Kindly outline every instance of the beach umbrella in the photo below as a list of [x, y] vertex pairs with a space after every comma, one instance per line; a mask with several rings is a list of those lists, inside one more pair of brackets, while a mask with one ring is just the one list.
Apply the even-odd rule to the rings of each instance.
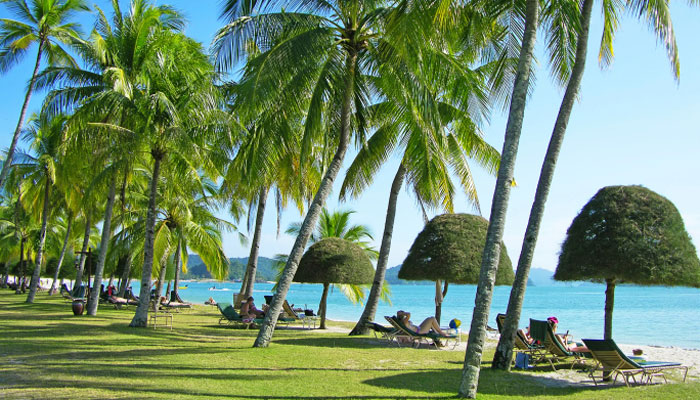
[[604, 339], [611, 339], [615, 283], [629, 283], [645, 285], [685, 286], [700, 287], [700, 264], [696, 251], [686, 230], [680, 214], [674, 205], [666, 198], [642, 186], [609, 186], [601, 189], [589, 201], [575, 218], [568, 230], [563, 244], [554, 278], [560, 281], [581, 281], [606, 282], [605, 322]]
[[320, 328], [325, 330], [326, 304], [329, 286], [333, 283], [340, 284], [370, 284], [374, 276], [374, 269], [365, 250], [356, 244], [341, 238], [330, 237], [318, 241], [307, 250], [301, 259], [294, 278], [295, 282], [312, 283], [322, 283], [324, 288], [319, 308], [319, 314], [321, 318]]
[[[482, 217], [468, 214], [443, 214], [432, 219], [418, 235], [411, 247], [408, 254], [401, 267], [398, 277], [405, 280], [424, 280], [435, 281], [436, 285], [436, 319], [440, 322], [442, 301], [447, 292], [449, 282], [459, 284], [476, 284], [479, 279], [482, 258], [488, 225], [488, 221]], [[514, 274], [511, 261], [507, 254], [505, 246], [501, 241], [500, 248], [500, 258], [495, 285], [511, 285], [514, 279]], [[441, 288], [441, 281], [444, 281], [444, 288]]]

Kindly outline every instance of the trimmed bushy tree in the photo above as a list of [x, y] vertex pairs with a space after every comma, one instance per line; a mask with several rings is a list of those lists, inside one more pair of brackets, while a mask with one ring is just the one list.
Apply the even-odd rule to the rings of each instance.
[[[484, 218], [479, 216], [467, 214], [443, 214], [432, 219], [418, 235], [411, 247], [408, 254], [401, 267], [398, 278], [408, 280], [419, 280], [444, 281], [444, 286], [440, 298], [447, 294], [448, 282], [460, 284], [476, 284], [479, 279], [483, 249], [485, 244], [488, 221]], [[507, 254], [505, 246], [501, 241], [501, 253], [496, 278], [496, 285], [511, 285], [514, 279], [514, 274], [511, 261]], [[436, 302], [436, 319], [440, 320], [441, 308], [441, 303]]]
[[351, 284], [366, 284], [371, 283], [374, 276], [374, 269], [365, 250], [358, 245], [345, 239], [330, 237], [321, 240], [310, 247], [300, 260], [299, 266], [294, 277], [294, 281], [308, 283], [322, 283], [324, 288], [319, 308], [319, 314], [321, 318], [320, 328], [325, 330], [326, 308], [326, 302], [330, 283]]
[[674, 205], [666, 198], [642, 186], [609, 186], [601, 189], [583, 208], [569, 228], [563, 245], [554, 279], [562, 281], [580, 281], [607, 282], [604, 337], [609, 340], [612, 336], [612, 320], [615, 284], [619, 282], [647, 285], [687, 286], [700, 287], [700, 264], [696, 251], [686, 230], [680, 214]]

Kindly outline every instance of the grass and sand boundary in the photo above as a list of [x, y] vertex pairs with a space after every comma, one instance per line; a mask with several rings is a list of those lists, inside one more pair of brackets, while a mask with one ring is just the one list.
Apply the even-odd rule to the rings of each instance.
[[[97, 317], [73, 316], [69, 303], [58, 296], [47, 297], [45, 292], [39, 293], [35, 304], [24, 304], [25, 296], [15, 295], [9, 290], [0, 291], [0, 398], [17, 399], [86, 399], [90, 398], [193, 399], [201, 398], [276, 399], [348, 398], [377, 399], [409, 398], [414, 399], [450, 398], [455, 396], [460, 379], [464, 347], [451, 351], [389, 347], [372, 337], [348, 337], [346, 333], [351, 327], [349, 323], [331, 322], [329, 331], [278, 328], [269, 349], [256, 349], [251, 347], [257, 331], [218, 326], [218, 311], [212, 307], [196, 306], [192, 311], [174, 315], [174, 331], [128, 328], [134, 310], [116, 310], [102, 305]], [[479, 398], [565, 398], [577, 399], [700, 398], [700, 352], [669, 348], [630, 346], [644, 348], [649, 357], [692, 364], [687, 383], [633, 387], [595, 388], [583, 373], [564, 368], [556, 372], [543, 368], [527, 372], [505, 373], [482, 369]], [[491, 341], [483, 360], [490, 360], [494, 348]], [[671, 382], [677, 382], [678, 375], [670, 374]]]

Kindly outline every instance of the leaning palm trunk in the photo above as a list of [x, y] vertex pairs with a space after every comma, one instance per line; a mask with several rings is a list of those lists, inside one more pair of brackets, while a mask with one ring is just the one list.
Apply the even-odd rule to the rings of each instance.
[[480, 370], [489, 312], [500, 253], [500, 244], [503, 234], [509, 194], [513, 179], [513, 173], [524, 114], [533, 54], [536, 40], [536, 31], [538, 23], [539, 4], [538, 0], [528, 0], [525, 13], [525, 28], [513, 90], [503, 149], [492, 204], [490, 219], [482, 261], [473, 315], [471, 323], [463, 371], [459, 391], [461, 397], [476, 398]]
[[50, 191], [52, 183], [50, 179], [47, 179], [44, 194], [44, 201], [42, 215], [42, 224], [40, 234], [39, 244], [36, 257], [36, 264], [32, 275], [29, 293], [25, 303], [33, 303], [36, 293], [38, 289], [45, 245], [48, 222], [48, 216], [50, 208], [49, 202], [50, 200]]
[[395, 219], [397, 200], [402, 185], [406, 170], [402, 162], [401, 163], [392, 183], [386, 217], [385, 226], [374, 278], [364, 311], [356, 325], [350, 333], [350, 335], [363, 335], [368, 334], [369, 329], [367, 325], [374, 320], [379, 301], [380, 294], [383, 286], [388, 262]]
[[125, 297], [125, 292], [128, 286], [131, 269], [132, 262], [131, 258], [131, 254], [127, 254], [125, 258], [124, 267], [121, 278], [121, 282], [119, 290], [119, 297]]
[[74, 284], [74, 288], [79, 288], [82, 284], [82, 278], [84, 270], [85, 263], [87, 258], [86, 254], [89, 244], [90, 235], [91, 229], [91, 215], [88, 213], [86, 216], [86, 225], [83, 242], [80, 254], [79, 262], [77, 268], [76, 279]]
[[62, 265], [65, 255], [70, 236], [72, 225], [72, 213], [69, 212], [65, 238], [64, 239], [64, 243], [61, 251], [56, 269], [54, 275], [51, 287], [48, 294], [51, 295], [57, 290], [57, 284], [58, 278]]
[[358, 56], [355, 51], [347, 55], [346, 64], [346, 80], [341, 111], [341, 129], [338, 147], [330, 164], [321, 182], [300, 229], [279, 281], [278, 286], [271, 303], [269, 311], [266, 315], [257, 337], [254, 343], [254, 347], [267, 347], [272, 337], [278, 316], [280, 312], [309, 238], [317, 222], [325, 201], [330, 193], [334, 182], [342, 165], [343, 160], [349, 144], [351, 125], [350, 127], [351, 107], [356, 65]]
[[14, 133], [12, 141], [8, 150], [7, 155], [0, 174], [0, 189], [3, 188], [12, 160], [24, 121], [28, 107], [36, 81], [36, 77], [39, 69], [43, 52], [45, 42], [43, 39], [39, 44], [38, 52], [32, 76], [30, 80], [26, 95], [20, 114], [19, 120]]
[[252, 295], [256, 274], [262, 227], [268, 191], [268, 188], [263, 188], [259, 194], [257, 211], [256, 216], [255, 228], [246, 270], [244, 281], [239, 295], [239, 299], [246, 299]]
[[180, 266], [181, 258], [180, 256], [182, 240], [178, 239], [176, 250], [174, 256], [174, 266], [175, 272], [173, 292], [179, 297], [178, 289], [179, 283]]
[[106, 206], [105, 214], [105, 218], [103, 223], [99, 254], [96, 268], [94, 273], [93, 284], [93, 289], [90, 293], [89, 300], [87, 306], [87, 315], [96, 316], [99, 300], [101, 283], [106, 259], [107, 251], [111, 235], [111, 222], [116, 192], [116, 174], [113, 174], [110, 184], [109, 193]]
[[513, 348], [518, 325], [520, 318], [529, 273], [548, 194], [550, 189], [558, 157], [575, 100], [580, 87], [585, 67], [589, 29], [593, 4], [593, 0], [584, 0], [582, 11], [581, 30], [577, 44], [575, 60], [572, 71], [554, 128], [543, 164], [520, 255], [514, 283], [511, 292], [502, 333], [493, 359], [492, 368], [506, 370], [510, 370], [513, 354]]
[[[21, 269], [24, 263], [24, 244], [26, 240], [23, 236], [20, 240], [20, 246], [19, 261], [18, 265]], [[19, 275], [14, 277], [14, 281], [16, 288], [16, 294], [20, 294], [22, 289], [18, 284]], [[23, 286], [23, 281], [22, 284]]]
[[146, 327], [148, 319], [148, 311], [150, 295], [150, 289], [154, 252], [154, 233], [156, 206], [157, 186], [162, 158], [165, 156], [161, 153], [152, 150], [152, 155], [154, 159], [154, 168], [150, 186], [149, 205], [147, 213], [144, 249], [144, 260], [143, 265], [139, 304], [129, 327]]

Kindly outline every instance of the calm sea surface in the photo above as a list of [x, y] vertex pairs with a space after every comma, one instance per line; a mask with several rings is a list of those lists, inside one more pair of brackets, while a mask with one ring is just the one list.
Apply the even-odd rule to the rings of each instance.
[[[700, 290], [688, 288], [647, 287], [618, 285], [615, 292], [615, 303], [613, 321], [613, 336], [619, 343], [670, 346], [700, 349]], [[527, 326], [529, 318], [544, 319], [555, 315], [560, 321], [560, 330], [568, 330], [577, 338], [603, 338], [605, 286], [587, 284], [578, 286], [528, 286], [520, 326]], [[393, 315], [400, 309], [411, 311], [413, 322], [420, 322], [426, 317], [434, 315], [434, 285], [391, 285], [392, 304], [380, 303], [376, 320], [382, 324], [384, 315]], [[468, 331], [474, 304], [476, 285], [450, 285], [442, 307], [442, 324], [446, 325], [451, 318], [459, 318], [462, 322], [464, 331]], [[232, 295], [240, 289], [240, 283], [206, 282], [185, 281], [180, 284], [188, 288], [180, 291], [181, 298], [196, 303], [203, 303], [211, 296], [218, 302], [232, 302]], [[363, 306], [349, 302], [339, 290], [333, 290], [328, 297], [328, 319], [356, 321], [363, 311]], [[322, 291], [322, 284], [293, 284], [287, 296], [289, 303], [299, 307], [317, 309]], [[506, 310], [510, 287], [496, 287], [494, 294], [489, 324], [495, 328], [495, 315]], [[256, 283], [254, 294], [258, 307], [265, 303], [263, 296], [271, 294], [272, 284]], [[138, 294], [138, 282], [133, 283], [134, 292]]]

